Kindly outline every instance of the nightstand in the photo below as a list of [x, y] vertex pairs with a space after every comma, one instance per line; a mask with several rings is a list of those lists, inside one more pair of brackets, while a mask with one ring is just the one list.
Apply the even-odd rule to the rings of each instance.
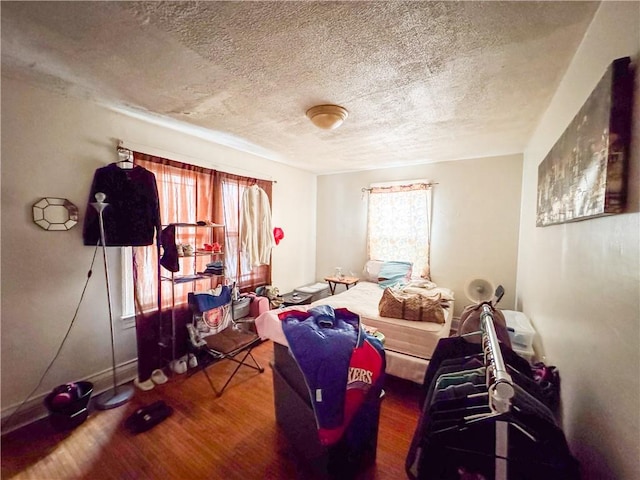
[[339, 284], [345, 285], [348, 291], [349, 287], [357, 284], [360, 278], [354, 277], [350, 277], [344, 276], [339, 278], [332, 276], [330, 277], [325, 277], [324, 280], [328, 282], [332, 296], [335, 292], [335, 287]]
[[306, 305], [310, 304], [313, 295], [304, 293], [296, 292], [290, 292], [282, 295], [283, 301], [282, 306], [289, 306]]

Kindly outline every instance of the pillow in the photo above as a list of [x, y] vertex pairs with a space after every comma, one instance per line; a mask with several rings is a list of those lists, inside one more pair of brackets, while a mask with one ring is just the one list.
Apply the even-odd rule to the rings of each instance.
[[378, 283], [379, 275], [380, 270], [384, 262], [379, 260], [368, 260], [365, 264], [363, 271], [363, 280], [374, 283]]
[[380, 286], [384, 288], [400, 283], [404, 283], [409, 280], [410, 280], [412, 272], [412, 263], [399, 261], [388, 261], [383, 263], [383, 264], [378, 275], [378, 282]]

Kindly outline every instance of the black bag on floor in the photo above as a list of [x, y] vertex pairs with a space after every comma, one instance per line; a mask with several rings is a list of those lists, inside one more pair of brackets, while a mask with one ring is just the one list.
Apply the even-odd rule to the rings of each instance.
[[125, 420], [125, 426], [128, 430], [135, 434], [144, 432], [152, 428], [173, 414], [173, 408], [167, 405], [164, 401], [160, 400], [137, 410]]

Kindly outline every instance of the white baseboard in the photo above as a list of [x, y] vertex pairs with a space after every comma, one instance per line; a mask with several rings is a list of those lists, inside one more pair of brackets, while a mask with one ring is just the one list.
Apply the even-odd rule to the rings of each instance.
[[[49, 414], [44, 404], [44, 399], [50, 392], [45, 392], [29, 399], [20, 407], [18, 403], [2, 409], [1, 414], [1, 433], [4, 434], [45, 417]], [[113, 383], [112, 369], [108, 369], [81, 380], [90, 381], [94, 386], [92, 398], [112, 387]], [[120, 385], [131, 381], [137, 377], [137, 359], [133, 359], [129, 361], [116, 366], [116, 383]], [[19, 409], [15, 415], [11, 416], [18, 407]]]

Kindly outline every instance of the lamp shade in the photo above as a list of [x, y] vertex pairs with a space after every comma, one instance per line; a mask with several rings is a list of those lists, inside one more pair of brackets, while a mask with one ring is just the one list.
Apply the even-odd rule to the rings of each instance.
[[346, 109], [337, 105], [318, 105], [307, 110], [306, 115], [311, 121], [315, 125], [319, 128], [328, 130], [337, 128], [342, 124], [349, 114]]

